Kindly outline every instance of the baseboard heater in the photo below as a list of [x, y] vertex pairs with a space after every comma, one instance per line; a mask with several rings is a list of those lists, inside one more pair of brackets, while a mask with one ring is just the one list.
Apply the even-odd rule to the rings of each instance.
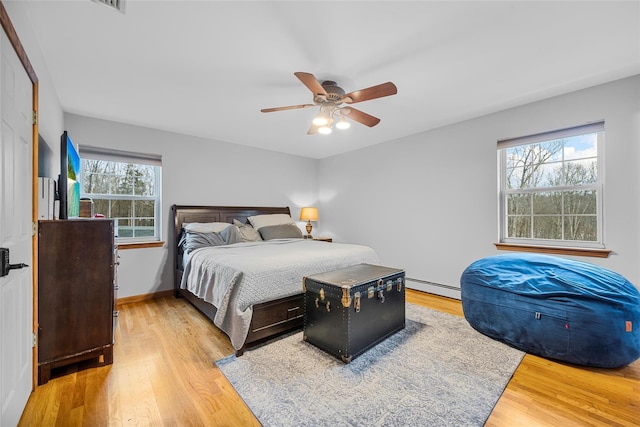
[[460, 292], [460, 287], [456, 287], [444, 284], [442, 284], [424, 280], [412, 278], [407, 277], [405, 280], [432, 286], [451, 290]]

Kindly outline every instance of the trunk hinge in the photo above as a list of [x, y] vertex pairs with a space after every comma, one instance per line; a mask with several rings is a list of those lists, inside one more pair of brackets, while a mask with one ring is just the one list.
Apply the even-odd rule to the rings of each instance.
[[37, 332], [33, 332], [32, 341], [32, 346], [33, 348], [37, 347], [38, 339], [38, 337]]
[[36, 111], [32, 111], [32, 119], [33, 125], [37, 125], [38, 123], [38, 112]]
[[32, 224], [32, 236], [35, 236], [37, 233], [38, 225], [37, 221], [33, 221]]

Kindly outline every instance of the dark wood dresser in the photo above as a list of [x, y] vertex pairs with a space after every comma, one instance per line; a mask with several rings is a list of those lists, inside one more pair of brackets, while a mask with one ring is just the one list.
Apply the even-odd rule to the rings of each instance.
[[72, 219], [66, 220], [39, 221], [38, 315], [39, 326], [38, 337], [38, 384], [48, 383], [51, 369], [83, 360], [102, 356], [104, 364], [112, 364], [113, 358], [114, 330], [117, 318], [116, 304], [117, 274], [117, 247], [114, 242], [114, 222], [109, 219]]

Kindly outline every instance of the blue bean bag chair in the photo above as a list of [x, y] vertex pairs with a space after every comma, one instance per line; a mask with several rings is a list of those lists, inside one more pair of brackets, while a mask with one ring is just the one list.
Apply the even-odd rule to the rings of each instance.
[[481, 259], [471, 264], [463, 273], [460, 280], [462, 305], [466, 320], [478, 331], [490, 337], [532, 354], [580, 365], [610, 368], [620, 367], [631, 363], [640, 357], [640, 291], [622, 276], [614, 272], [592, 264], [551, 256], [523, 253], [492, 256]]

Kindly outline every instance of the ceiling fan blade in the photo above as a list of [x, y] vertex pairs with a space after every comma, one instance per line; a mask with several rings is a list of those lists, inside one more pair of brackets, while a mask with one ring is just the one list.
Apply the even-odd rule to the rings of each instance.
[[350, 107], [345, 108], [341, 109], [341, 114], [348, 118], [370, 127], [377, 125], [380, 121], [380, 119], [363, 112], [354, 108]]
[[292, 106], [278, 107], [261, 109], [261, 112], [265, 113], [270, 112], [282, 111], [295, 109], [299, 109], [313, 107], [317, 106], [314, 104], [302, 104], [300, 105], [294, 105]]
[[388, 82], [382, 84], [359, 90], [346, 94], [343, 98], [343, 102], [350, 104], [374, 99], [388, 96], [397, 94], [397, 87], [392, 82]]
[[320, 83], [312, 74], [304, 72], [295, 72], [294, 75], [299, 78], [302, 83], [315, 95], [321, 95], [328, 96], [325, 90]]

